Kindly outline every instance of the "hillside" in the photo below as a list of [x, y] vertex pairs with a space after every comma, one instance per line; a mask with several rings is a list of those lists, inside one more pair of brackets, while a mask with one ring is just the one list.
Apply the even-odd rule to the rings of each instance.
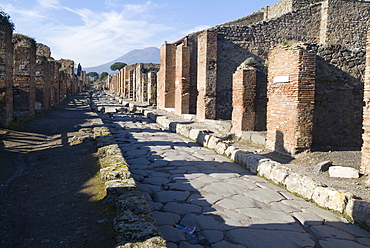
[[87, 73], [90, 72], [96, 72], [98, 73], [107, 72], [112, 75], [113, 74], [117, 72], [115, 72], [110, 70], [110, 67], [113, 63], [118, 62], [123, 62], [129, 65], [131, 64], [138, 63], [159, 63], [160, 59], [160, 49], [155, 47], [150, 47], [142, 49], [137, 49], [133, 50], [114, 60], [104, 64], [98, 66], [92, 67], [83, 68]]

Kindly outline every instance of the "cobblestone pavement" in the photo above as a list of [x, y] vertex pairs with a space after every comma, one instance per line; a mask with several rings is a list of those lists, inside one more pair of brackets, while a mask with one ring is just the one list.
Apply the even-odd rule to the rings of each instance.
[[[119, 146], [140, 189], [146, 198], [151, 208], [152, 212], [169, 247], [210, 247], [214, 248], [235, 247], [320, 247], [324, 248], [333, 247], [370, 247], [370, 234], [366, 231], [349, 223], [344, 219], [299, 198], [259, 177], [254, 175], [220, 155], [211, 150], [201, 147], [194, 142], [179, 135], [163, 129], [157, 124], [139, 114], [104, 114], [103, 120], [110, 128]], [[115, 105], [103, 96], [97, 99], [101, 105], [112, 106]], [[194, 234], [187, 234], [181, 229], [185, 227], [195, 228]]]

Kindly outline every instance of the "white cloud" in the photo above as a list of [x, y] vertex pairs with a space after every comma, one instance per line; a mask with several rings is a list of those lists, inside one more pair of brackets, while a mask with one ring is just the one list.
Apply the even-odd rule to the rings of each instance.
[[205, 30], [211, 28], [210, 26], [204, 25], [199, 25], [201, 26], [197, 26], [193, 28], [183, 32], [181, 33], [184, 35], [190, 34], [195, 32]]
[[41, 8], [48, 9], [57, 9], [61, 7], [60, 2], [59, 4], [59, 0], [37, 0], [37, 2], [43, 7]]

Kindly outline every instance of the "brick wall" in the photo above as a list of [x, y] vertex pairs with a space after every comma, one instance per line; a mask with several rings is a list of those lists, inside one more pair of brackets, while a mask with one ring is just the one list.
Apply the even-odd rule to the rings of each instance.
[[0, 22], [0, 126], [4, 126], [9, 125], [13, 118], [13, 101], [12, 78], [13, 55], [12, 32], [12, 28], [10, 24], [5, 22]]
[[175, 45], [171, 44], [164, 44], [160, 50], [160, 69], [158, 73], [158, 85], [157, 90], [158, 90], [157, 94], [158, 100], [157, 98], [158, 109], [171, 108], [175, 108], [175, 67], [176, 63], [175, 58]]
[[254, 131], [255, 129], [256, 114], [255, 110], [256, 94], [256, 85], [257, 77], [256, 68], [251, 66], [247, 66], [243, 64], [236, 70], [233, 76], [233, 98], [232, 105], [233, 103], [232, 122], [232, 131], [237, 135], [241, 135], [242, 131]]
[[152, 71], [148, 73], [148, 104], [151, 105], [156, 105], [157, 103], [157, 73], [153, 71]]
[[198, 63], [197, 74], [198, 82], [197, 87], [198, 91], [197, 106], [197, 117], [199, 120], [212, 119], [217, 119], [216, 105], [217, 71], [217, 32], [213, 31], [205, 31], [198, 36]]
[[268, 94], [269, 99], [267, 109], [267, 137], [266, 146], [270, 149], [280, 152], [285, 153], [295, 154], [311, 148], [312, 140], [313, 113], [315, 88], [316, 56], [304, 49], [299, 47], [286, 47], [281, 46], [272, 50], [269, 55]]
[[370, 173], [370, 28], [368, 29], [367, 38], [368, 40], [366, 50], [366, 62], [365, 79], [364, 100], [365, 106], [364, 104], [363, 115], [363, 127], [364, 131], [362, 136], [363, 140], [362, 153], [362, 158], [361, 162], [360, 173], [369, 175]]
[[[37, 56], [36, 63], [36, 101], [37, 110], [45, 109], [50, 107], [51, 106], [50, 99], [51, 98], [50, 94], [50, 90], [52, 78], [52, 66], [51, 64], [45, 56]], [[39, 104], [41, 106], [37, 106]]]
[[14, 48], [13, 59], [13, 98], [14, 114], [16, 119], [18, 120], [35, 113], [35, 83], [36, 61], [36, 43], [34, 39], [28, 37], [23, 35], [15, 34], [13, 37]]
[[182, 43], [176, 47], [176, 61], [175, 84], [175, 114], [181, 115], [182, 114], [190, 114], [190, 48]]

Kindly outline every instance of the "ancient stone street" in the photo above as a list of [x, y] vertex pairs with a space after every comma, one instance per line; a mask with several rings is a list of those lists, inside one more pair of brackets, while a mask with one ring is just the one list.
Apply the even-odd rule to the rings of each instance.
[[[216, 248], [229, 247], [320, 247], [324, 248], [335, 247], [370, 247], [370, 234], [358, 227], [349, 223], [344, 219], [328, 211], [322, 209], [251, 173], [211, 150], [200, 146], [195, 142], [164, 129], [160, 125], [137, 113], [119, 114], [109, 110], [121, 106], [106, 95], [96, 94], [92, 99], [97, 106], [105, 108], [105, 114], [101, 114], [103, 121], [109, 128], [119, 146], [139, 189], [147, 200], [168, 247], [212, 247]], [[196, 228], [192, 234], [183, 231], [184, 227]]]

